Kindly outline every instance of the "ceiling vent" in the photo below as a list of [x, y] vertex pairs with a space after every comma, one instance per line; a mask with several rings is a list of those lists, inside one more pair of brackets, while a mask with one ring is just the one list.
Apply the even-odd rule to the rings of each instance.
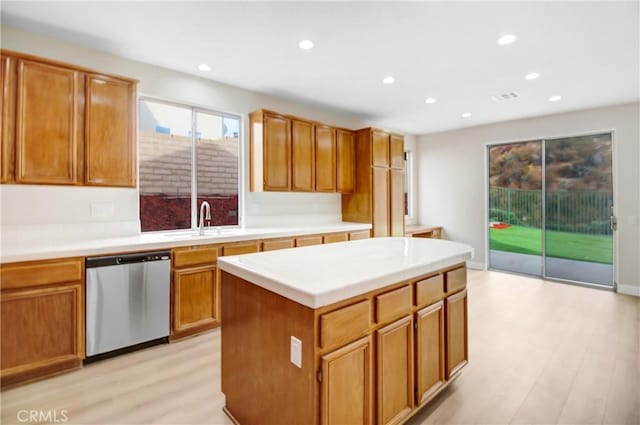
[[497, 95], [492, 96], [492, 99], [499, 102], [516, 99], [520, 97], [520, 96], [517, 92], [511, 91], [513, 92], [509, 92]]

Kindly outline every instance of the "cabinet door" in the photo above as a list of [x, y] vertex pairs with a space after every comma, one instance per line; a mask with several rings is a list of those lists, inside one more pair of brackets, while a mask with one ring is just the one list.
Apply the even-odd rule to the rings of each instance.
[[2, 55], [0, 67], [1, 100], [0, 117], [0, 183], [10, 182], [14, 180], [15, 148], [15, 95], [16, 91], [15, 80], [15, 59]]
[[404, 236], [405, 199], [404, 196], [404, 170], [391, 169], [389, 173], [390, 175], [390, 206], [390, 232], [391, 236]]
[[83, 287], [80, 282], [72, 282], [37, 288], [14, 290], [3, 290], [1, 296], [1, 343], [2, 387], [64, 370], [80, 367], [84, 352], [84, 300]]
[[328, 126], [320, 125], [315, 125], [315, 132], [316, 154], [316, 191], [321, 192], [336, 192], [336, 152], [335, 133], [334, 129]]
[[387, 133], [377, 130], [372, 130], [372, 165], [375, 166], [385, 167], [389, 167], [389, 136]]
[[315, 185], [315, 156], [313, 127], [312, 123], [293, 119], [291, 123], [292, 127], [292, 191], [314, 191]]
[[341, 193], [353, 193], [355, 186], [355, 137], [354, 133], [346, 130], [338, 129], [336, 132], [336, 177], [337, 191]]
[[372, 349], [371, 336], [367, 336], [344, 347], [321, 357], [322, 382], [321, 387], [321, 421], [322, 425], [337, 424], [370, 424], [372, 420]]
[[447, 379], [451, 379], [467, 364], [468, 360], [467, 297], [467, 289], [446, 298], [446, 343], [447, 361], [446, 363]]
[[390, 150], [389, 148], [390, 155], [390, 167], [398, 169], [404, 169], [404, 137], [397, 135], [390, 135]]
[[286, 117], [275, 114], [265, 112], [264, 117], [263, 163], [264, 171], [264, 190], [271, 191], [289, 191], [291, 186], [291, 121]]
[[413, 374], [413, 322], [411, 316], [407, 316], [377, 331], [376, 351], [377, 363], [377, 424], [396, 424], [402, 422], [414, 407], [413, 398], [414, 389]]
[[372, 195], [373, 223], [373, 237], [389, 236], [389, 173], [388, 168], [372, 167], [373, 179]]
[[216, 267], [212, 266], [194, 268], [174, 271], [173, 294], [172, 339], [191, 334], [215, 327], [219, 322], [219, 314], [216, 303], [217, 286]]
[[80, 152], [80, 143], [78, 139], [78, 118], [80, 114], [78, 108], [78, 72], [69, 69], [20, 59], [17, 70], [16, 151], [16, 182], [21, 183], [52, 184], [74, 184], [78, 182], [78, 175]]
[[135, 187], [136, 183], [135, 170], [136, 169], [134, 127], [136, 121], [135, 102], [135, 87], [133, 83], [112, 78], [95, 75], [87, 75], [85, 83], [86, 87], [85, 144], [85, 182], [90, 185]]
[[416, 313], [416, 404], [420, 405], [424, 402], [428, 401], [440, 388], [445, 383], [445, 348], [444, 307], [443, 301], [440, 301], [421, 310]]

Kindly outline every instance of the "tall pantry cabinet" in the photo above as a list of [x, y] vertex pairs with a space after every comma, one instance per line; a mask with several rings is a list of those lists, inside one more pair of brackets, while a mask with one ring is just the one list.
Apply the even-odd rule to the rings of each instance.
[[342, 196], [342, 217], [344, 221], [372, 223], [373, 227], [372, 233], [373, 237], [388, 236], [404, 236], [404, 140], [403, 136], [392, 134], [379, 129], [367, 128], [357, 131], [356, 135], [355, 192]]

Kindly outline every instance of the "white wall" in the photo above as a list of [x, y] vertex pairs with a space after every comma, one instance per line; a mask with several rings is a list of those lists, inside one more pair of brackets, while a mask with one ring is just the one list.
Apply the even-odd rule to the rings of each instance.
[[[240, 114], [244, 120], [244, 161], [248, 164], [248, 112], [262, 108], [266, 108], [353, 129], [369, 126], [352, 116], [334, 111], [302, 105], [159, 67], [129, 60], [17, 29], [3, 26], [1, 32], [3, 48], [79, 65], [104, 72], [139, 79], [139, 94], [206, 107], [219, 111]], [[66, 226], [55, 226], [51, 231], [55, 234], [55, 228], [64, 229], [64, 234], [57, 234], [57, 238], [74, 237], [118, 236], [123, 230], [129, 234], [140, 231], [130, 224], [139, 220], [137, 191], [129, 189], [108, 189], [16, 186], [4, 185], [1, 189], [3, 240], [7, 241], [14, 234], [19, 234], [25, 240], [24, 225], [38, 232], [64, 222]], [[245, 224], [249, 226], [341, 221], [340, 194], [271, 193], [252, 193], [248, 191], [248, 167], [245, 167], [244, 183], [241, 193], [246, 211]], [[113, 214], [103, 213], [101, 218], [91, 214], [92, 204], [106, 204], [106, 210], [113, 209]], [[72, 230], [73, 223], [80, 223], [80, 230]], [[126, 223], [119, 228], [113, 223]]]
[[486, 147], [489, 143], [519, 141], [592, 133], [610, 130], [614, 131], [614, 201], [619, 222], [616, 247], [617, 263], [617, 280], [620, 292], [640, 294], [640, 234], [638, 226], [638, 218], [640, 211], [640, 107], [638, 103], [634, 103], [500, 123], [420, 136], [418, 142], [420, 197], [419, 215], [421, 223], [443, 225], [448, 238], [468, 243], [475, 248], [475, 264], [486, 265], [487, 258], [486, 245], [487, 230], [485, 202], [486, 198]]

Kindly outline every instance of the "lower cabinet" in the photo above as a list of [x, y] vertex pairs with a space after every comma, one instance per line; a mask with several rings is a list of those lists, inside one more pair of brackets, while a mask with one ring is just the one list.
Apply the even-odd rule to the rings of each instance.
[[468, 363], [468, 334], [467, 321], [468, 317], [467, 310], [467, 290], [465, 289], [457, 293], [446, 298], [446, 350], [447, 354], [446, 363], [446, 370], [447, 380], [453, 377]]
[[420, 405], [426, 402], [439, 391], [445, 382], [445, 336], [444, 303], [440, 301], [416, 312], [416, 404]]
[[65, 259], [67, 260], [7, 264], [2, 266], [2, 290], [0, 295], [1, 325], [1, 334], [0, 355], [2, 388], [80, 367], [85, 356], [84, 339], [84, 271], [82, 259]]
[[322, 356], [321, 361], [322, 376], [321, 381], [321, 421], [322, 425], [335, 424], [372, 424], [373, 403], [372, 396], [373, 385], [372, 354], [372, 343], [371, 336], [366, 336], [337, 350]]
[[177, 336], [190, 334], [214, 327], [219, 323], [220, 319], [217, 309], [216, 296], [218, 292], [217, 283], [217, 268], [213, 265], [174, 271], [174, 286], [172, 335]]
[[377, 381], [377, 423], [381, 425], [401, 423], [411, 412], [414, 405], [413, 359], [414, 355], [413, 342], [413, 321], [410, 315], [380, 329], [376, 333]]

